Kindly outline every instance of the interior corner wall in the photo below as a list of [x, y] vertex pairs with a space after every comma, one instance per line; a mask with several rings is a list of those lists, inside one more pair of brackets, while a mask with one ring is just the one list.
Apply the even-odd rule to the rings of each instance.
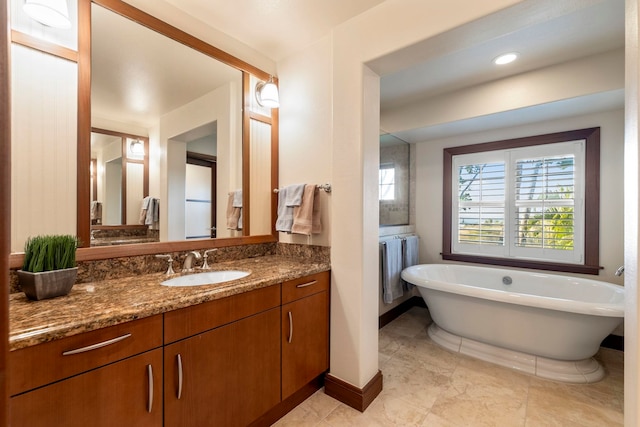
[[593, 127], [601, 127], [600, 194], [600, 265], [604, 267], [599, 276], [587, 275], [576, 275], [586, 278], [622, 284], [623, 278], [614, 275], [615, 271], [624, 261], [623, 242], [624, 238], [623, 219], [623, 169], [624, 113], [622, 109], [556, 120], [469, 134], [417, 143], [417, 173], [416, 190], [417, 216], [416, 231], [421, 236], [420, 245], [421, 262], [430, 263], [438, 263], [443, 262], [440, 255], [442, 248], [442, 218], [443, 148], [544, 134]]
[[[280, 118], [280, 186], [313, 178], [302, 171], [327, 168], [332, 183], [330, 236], [332, 272], [331, 305], [331, 374], [357, 387], [364, 387], [378, 372], [377, 332], [378, 328], [378, 227], [377, 208], [373, 211], [374, 219], [365, 208], [377, 205], [377, 178], [379, 139], [379, 105], [364, 105], [378, 100], [379, 88], [364, 83], [379, 80], [364, 64], [374, 59], [518, 2], [514, 0], [487, 0], [479, 3], [462, 0], [388, 0], [333, 29], [327, 38], [278, 63], [281, 99]], [[296, 88], [295, 82], [300, 82], [305, 94], [314, 95], [307, 99]], [[304, 109], [299, 115], [295, 109], [297, 105]], [[290, 148], [298, 154], [289, 155]]]

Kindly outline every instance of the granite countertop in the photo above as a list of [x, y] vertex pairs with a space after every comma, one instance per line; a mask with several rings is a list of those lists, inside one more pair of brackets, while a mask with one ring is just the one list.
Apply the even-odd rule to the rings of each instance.
[[329, 270], [329, 263], [309, 261], [303, 259], [280, 256], [264, 256], [217, 263], [208, 271], [233, 269], [252, 272], [244, 278], [212, 285], [185, 287], [170, 287], [159, 284], [168, 277], [161, 273], [107, 280], [90, 283], [76, 284], [68, 295], [47, 300], [29, 301], [23, 293], [10, 294], [9, 314], [10, 318], [9, 348], [14, 350], [158, 314], [280, 283], [289, 280]]

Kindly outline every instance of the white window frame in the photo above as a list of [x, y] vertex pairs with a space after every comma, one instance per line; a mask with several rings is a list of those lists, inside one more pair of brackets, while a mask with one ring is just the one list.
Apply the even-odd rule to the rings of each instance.
[[[395, 191], [396, 191], [395, 184], [396, 186], [396, 178], [395, 163], [384, 163], [379, 166], [379, 201], [386, 202], [391, 202], [395, 201], [396, 197]], [[381, 183], [381, 174], [382, 170], [393, 170], [393, 184]], [[383, 193], [381, 190], [383, 185], [390, 186], [392, 190], [393, 196], [392, 198], [382, 198]]]

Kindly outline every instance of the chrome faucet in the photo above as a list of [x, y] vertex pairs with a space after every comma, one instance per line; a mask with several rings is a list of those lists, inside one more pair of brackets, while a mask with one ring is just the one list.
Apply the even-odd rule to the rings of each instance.
[[167, 255], [158, 254], [157, 253], [156, 258], [160, 258], [167, 259], [168, 263], [168, 268], [165, 274], [168, 276], [175, 274], [175, 273], [172, 266], [173, 260], [172, 256], [167, 254]]
[[201, 259], [201, 256], [199, 252], [195, 251], [192, 251], [188, 252], [185, 258], [182, 271], [185, 272], [191, 272], [194, 270], [193, 269], [192, 265], [194, 257], [196, 259]]
[[617, 270], [616, 269], [615, 276], [622, 276], [622, 273], [623, 275], [625, 269], [624, 266], [620, 266]]
[[208, 263], [208, 259], [209, 255], [207, 255], [211, 252], [214, 252], [218, 250], [216, 249], [208, 249], [210, 250], [205, 250], [203, 257], [204, 261], [203, 262], [202, 269], [209, 269], [210, 267]]

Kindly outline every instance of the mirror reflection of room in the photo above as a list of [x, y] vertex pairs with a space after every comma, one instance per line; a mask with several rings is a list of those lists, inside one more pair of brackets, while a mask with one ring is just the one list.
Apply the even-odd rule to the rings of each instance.
[[159, 199], [149, 195], [148, 150], [148, 137], [127, 134], [94, 128], [91, 134], [91, 196], [90, 209], [91, 231], [90, 246], [103, 246], [120, 244], [159, 242]]
[[410, 224], [410, 195], [411, 167], [410, 144], [391, 134], [385, 133], [380, 135], [379, 195], [379, 226], [394, 226]]
[[[98, 185], [97, 198], [91, 195], [91, 245], [135, 243], [242, 236], [242, 227], [227, 228], [226, 210], [229, 196], [242, 189], [242, 72], [93, 3], [92, 8], [92, 40], [91, 123], [94, 128], [108, 129], [111, 134], [126, 134], [135, 140], [148, 141], [144, 159], [148, 161], [148, 166], [124, 156], [111, 155], [108, 162], [97, 162]], [[120, 153], [125, 153], [130, 144], [123, 140]], [[100, 208], [101, 224], [97, 224], [96, 213]], [[120, 28], [115, 34], [111, 28]], [[238, 194], [242, 205], [241, 190]]]

